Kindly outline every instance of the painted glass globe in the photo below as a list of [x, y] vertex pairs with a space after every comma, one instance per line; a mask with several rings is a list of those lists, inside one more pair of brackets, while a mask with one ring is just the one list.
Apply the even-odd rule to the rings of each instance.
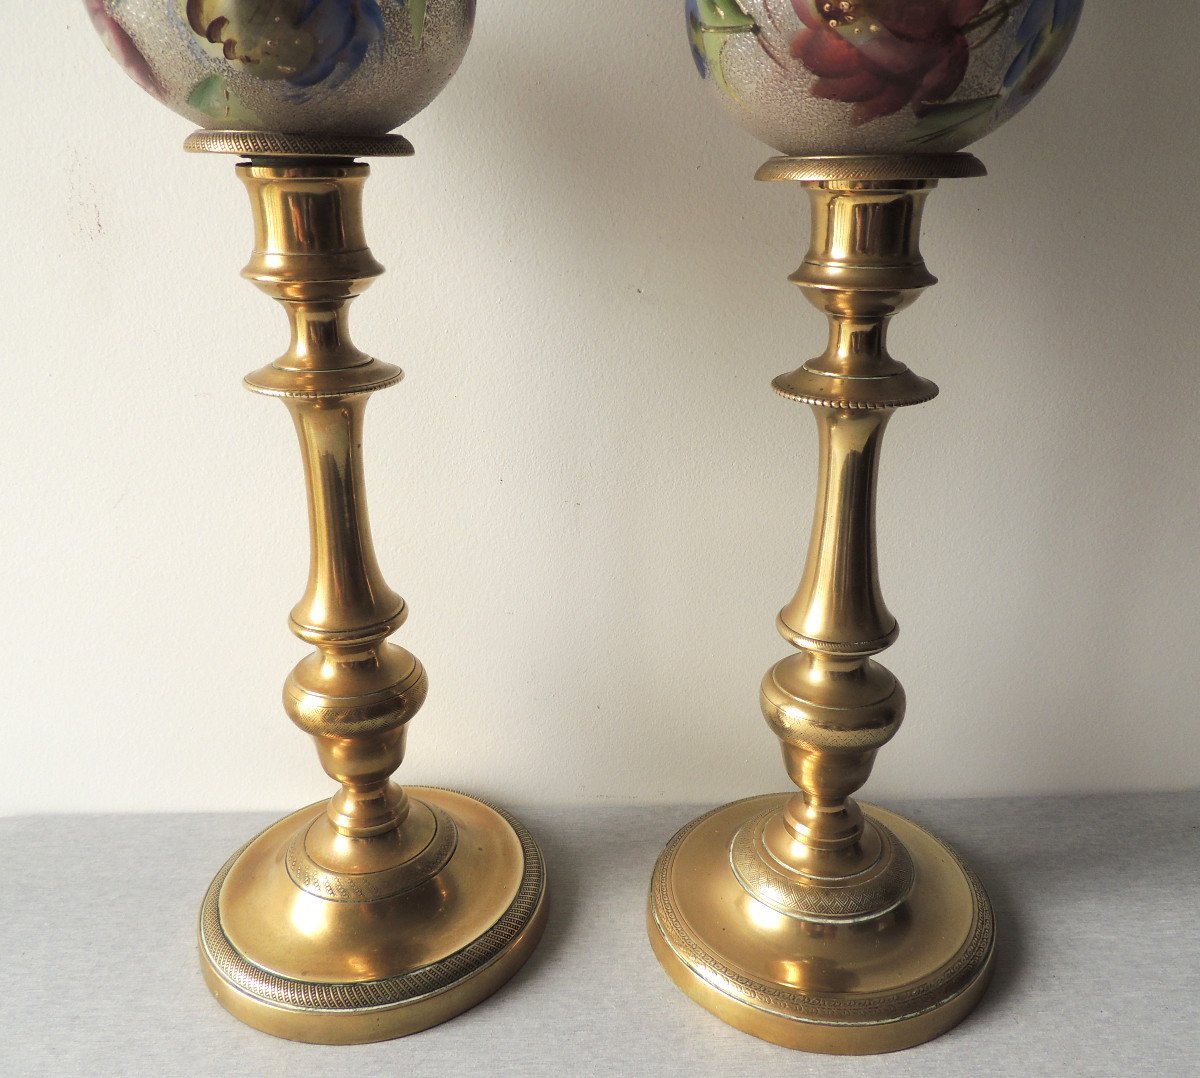
[[753, 134], [787, 156], [956, 152], [990, 132], [1027, 104], [1057, 68], [1079, 22], [1084, 0], [685, 0], [687, 29], [696, 66], [729, 110]]
[[139, 85], [177, 112], [205, 128], [318, 134], [373, 135], [386, 133], [415, 115], [438, 94], [459, 66], [471, 37], [476, 0], [83, 0], [90, 17], [110, 51]]

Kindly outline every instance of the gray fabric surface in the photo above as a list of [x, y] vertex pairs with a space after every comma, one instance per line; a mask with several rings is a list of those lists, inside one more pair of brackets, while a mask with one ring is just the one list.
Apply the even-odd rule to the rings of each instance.
[[996, 905], [1001, 945], [994, 985], [976, 1013], [945, 1037], [898, 1055], [860, 1058], [815, 1057], [776, 1048], [731, 1029], [686, 999], [660, 970], [645, 941], [643, 919], [649, 869], [671, 833], [705, 807], [513, 808], [534, 831], [548, 856], [553, 902], [547, 937], [523, 971], [502, 992], [449, 1023], [401, 1041], [346, 1048], [308, 1046], [276, 1040], [239, 1025], [210, 998], [199, 973], [193, 939], [195, 913], [209, 880], [229, 853], [270, 819], [256, 814], [8, 818], [0, 820], [0, 853], [7, 868], [0, 932], [0, 1075], [17, 1076], [354, 1074], [365, 1075], [786, 1075], [1157, 1075], [1169, 1078], [1200, 1075], [1200, 793], [1121, 797], [922, 802], [893, 805], [955, 845], [981, 875]]

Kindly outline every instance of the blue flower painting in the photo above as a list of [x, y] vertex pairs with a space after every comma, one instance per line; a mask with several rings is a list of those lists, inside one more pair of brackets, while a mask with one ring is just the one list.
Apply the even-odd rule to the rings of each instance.
[[[262, 79], [283, 80], [300, 91], [319, 86], [330, 89], [341, 84], [358, 68], [372, 45], [384, 39], [385, 27], [378, 0], [183, 0], [185, 17], [192, 30], [202, 39], [210, 52], [218, 51], [225, 60]], [[419, 5], [422, 25], [426, 0], [407, 0], [415, 8]]]
[[1004, 86], [1009, 93], [1008, 109], [1016, 111], [1041, 89], [1055, 69], [1070, 42], [1081, 17], [1083, 0], [1032, 0], [1018, 28], [1017, 41], [1022, 46], [1005, 75]]

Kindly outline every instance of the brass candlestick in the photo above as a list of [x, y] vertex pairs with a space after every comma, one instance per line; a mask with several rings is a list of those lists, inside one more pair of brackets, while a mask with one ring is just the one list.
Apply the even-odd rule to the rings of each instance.
[[826, 352], [773, 382], [780, 395], [812, 405], [820, 438], [819, 485], [812, 538], [800, 588], [778, 616], [778, 629], [799, 652], [774, 665], [762, 682], [761, 703], [800, 794], [762, 796], [724, 806], [689, 824], [672, 839], [653, 871], [647, 926], [655, 953], [676, 983], [710, 1011], [745, 1031], [792, 1048], [850, 1054], [892, 1051], [933, 1038], [963, 1018], [984, 992], [993, 962], [994, 926], [990, 903], [977, 879], [948, 848], [910, 821], [851, 798], [868, 777], [877, 751], [895, 735], [904, 715], [904, 690], [874, 657], [895, 641], [898, 626], [884, 603], [877, 578], [874, 505], [881, 437], [893, 410], [930, 400], [938, 389], [888, 354], [888, 320], [933, 282], [918, 251], [923, 202], [940, 179], [984, 175], [979, 161], [959, 151], [1024, 108], [1058, 65], [1079, 22], [1083, 0], [935, 0], [914, 4], [860, 0], [685, 0], [686, 21], [695, 66], [721, 102], [744, 126], [781, 153], [759, 170], [758, 179], [799, 181], [812, 205], [812, 244], [794, 280], [830, 321]]
[[975, 157], [959, 154], [882, 158], [775, 158], [759, 171], [758, 179], [800, 181], [810, 194], [813, 245], [792, 279], [830, 320], [830, 338], [824, 354], [772, 383], [780, 395], [813, 406], [820, 439], [819, 483], [813, 532], [801, 585], [777, 620], [780, 634], [800, 652], [775, 664], [761, 683], [762, 712], [781, 743], [787, 771], [802, 793], [755, 797], [720, 808], [682, 828], [665, 850], [653, 872], [648, 925], [654, 951], [677, 984], [698, 1002], [740, 1029], [790, 1047], [833, 1053], [884, 1052], [926, 1041], [961, 1020], [984, 992], [992, 964], [994, 933], [991, 904], [977, 879], [948, 848], [910, 821], [850, 797], [867, 780], [876, 753], [896, 732], [904, 715], [905, 697], [898, 680], [872, 657], [893, 643], [899, 629], [882, 598], [877, 574], [874, 505], [882, 432], [895, 409], [932, 400], [938, 389], [888, 354], [887, 321], [933, 283], [918, 247], [923, 203], [940, 178], [978, 176], [985, 172]]
[[243, 1021], [278, 1036], [330, 1044], [377, 1040], [415, 1032], [453, 1016], [490, 994], [524, 963], [541, 934], [545, 916], [545, 873], [540, 851], [524, 827], [507, 814], [457, 792], [414, 787], [406, 791], [389, 780], [403, 758], [408, 723], [424, 702], [428, 679], [418, 659], [386, 640], [408, 617], [405, 603], [383, 580], [371, 542], [363, 482], [362, 427], [367, 396], [402, 379], [400, 369], [359, 352], [348, 336], [347, 307], [382, 271], [365, 244], [360, 201], [369, 166], [348, 160], [357, 144], [374, 153], [411, 153], [404, 139], [298, 139], [249, 133], [196, 132], [187, 148], [250, 155], [236, 170], [250, 195], [257, 243], [244, 275], [285, 307], [291, 326], [291, 346], [283, 356], [245, 379], [251, 391], [283, 400], [299, 434], [308, 498], [312, 554], [307, 590], [289, 617], [293, 633], [318, 650], [296, 666], [284, 685], [284, 707], [294, 723], [314, 738], [322, 766], [343, 788], [328, 802], [308, 807], [274, 824], [231, 858], [219, 872], [203, 902], [199, 928], [203, 974], [219, 1002]]
[[284, 686], [284, 707], [294, 722], [315, 740], [322, 767], [342, 787], [331, 799], [289, 815], [251, 841], [222, 867], [203, 901], [199, 930], [203, 974], [218, 1000], [237, 1017], [269, 1034], [329, 1044], [370, 1041], [412, 1033], [454, 1016], [490, 994], [517, 970], [538, 942], [545, 920], [545, 870], [539, 849], [522, 825], [505, 813], [457, 792], [395, 785], [390, 778], [403, 760], [407, 726], [426, 698], [427, 678], [416, 657], [386, 640], [407, 618], [406, 604], [383, 580], [371, 542], [365, 499], [362, 456], [363, 415], [369, 394], [400, 381], [401, 370], [358, 351], [347, 332], [347, 305], [383, 271], [364, 242], [361, 192], [369, 170], [356, 157], [410, 155], [410, 143], [390, 131], [426, 106], [456, 71], [471, 38], [476, 0], [83, 0], [108, 48], [135, 81], [164, 104], [206, 128], [188, 138], [187, 149], [246, 156], [237, 173], [249, 192], [257, 242], [245, 275], [283, 306], [291, 324], [291, 345], [282, 357], [246, 378], [250, 390], [282, 399], [294, 419], [303, 457], [312, 540], [308, 589], [291, 614], [291, 628], [317, 651], [297, 665]]

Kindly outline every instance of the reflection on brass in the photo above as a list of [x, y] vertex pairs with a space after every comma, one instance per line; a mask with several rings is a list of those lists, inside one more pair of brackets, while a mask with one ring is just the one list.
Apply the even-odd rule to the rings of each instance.
[[815, 1052], [862, 1054], [899, 1050], [938, 1036], [966, 1016], [985, 990], [993, 959], [994, 926], [990, 902], [976, 878], [947, 847], [909, 821], [851, 798], [869, 777], [876, 753], [899, 729], [906, 705], [898, 680], [873, 658], [895, 641], [899, 627], [883, 600], [876, 567], [875, 496], [882, 435], [893, 410], [933, 399], [938, 389], [891, 356], [885, 343], [888, 320], [934, 282], [919, 252], [919, 233], [924, 200], [941, 178], [984, 174], [976, 158], [964, 154], [885, 158], [776, 158], [759, 171], [759, 179], [800, 181], [810, 194], [813, 240], [803, 265], [791, 278], [830, 321], [825, 353], [773, 381], [777, 393], [813, 407], [819, 434], [818, 494], [812, 536], [800, 587], [776, 620], [781, 635], [798, 650], [768, 671], [761, 685], [762, 713], [781, 743], [785, 766], [800, 793], [757, 797], [719, 808], [683, 828], [668, 845], [653, 872], [648, 918], [651, 944], [670, 976], [696, 1001], [740, 1029], [782, 1045]]
[[492, 993], [520, 967], [539, 940], [545, 917], [545, 873], [540, 851], [523, 827], [504, 812], [461, 794], [430, 788], [403, 789], [390, 780], [404, 756], [407, 725], [426, 699], [427, 675], [417, 658], [386, 639], [407, 620], [406, 602], [385, 584], [372, 545], [365, 499], [362, 451], [364, 409], [369, 393], [400, 381], [401, 370], [359, 352], [347, 332], [347, 305], [383, 271], [366, 246], [360, 205], [367, 165], [334, 160], [260, 157], [236, 167], [251, 199], [257, 243], [244, 275], [283, 305], [291, 324], [291, 345], [283, 356], [245, 379], [251, 390], [283, 400], [299, 435], [308, 499], [312, 559], [306, 591], [289, 618], [294, 633], [317, 650], [296, 666], [284, 685], [283, 704], [294, 724], [314, 738], [321, 765], [341, 787], [329, 801], [300, 811], [271, 826], [230, 859], [214, 881], [203, 905], [199, 930], [203, 972], [217, 999], [238, 1018], [276, 1036], [319, 1043], [353, 1043], [397, 1037], [447, 1020]]

